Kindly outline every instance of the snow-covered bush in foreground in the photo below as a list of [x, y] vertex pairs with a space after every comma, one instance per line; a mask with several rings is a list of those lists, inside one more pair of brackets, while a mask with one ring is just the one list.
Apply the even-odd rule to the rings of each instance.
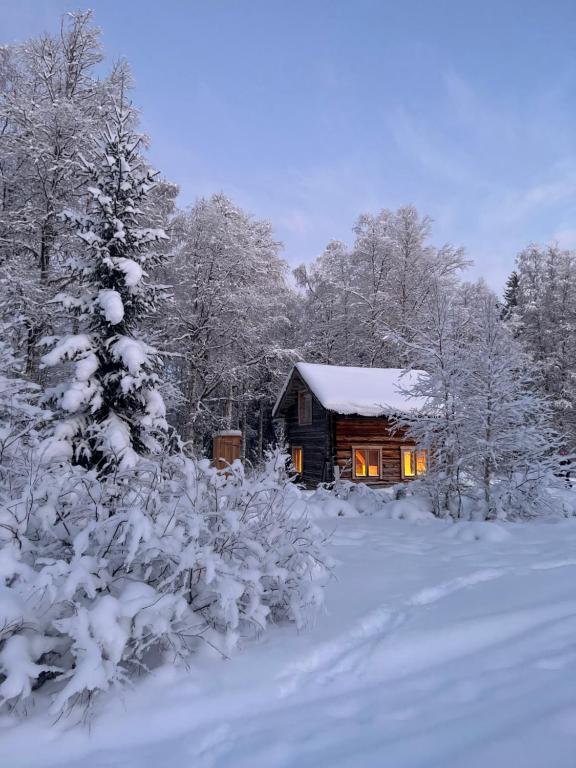
[[299, 493], [285, 473], [286, 457], [279, 452], [270, 455], [264, 471], [248, 478], [239, 462], [226, 473], [215, 471], [207, 461], [194, 462], [180, 457], [169, 458], [164, 465], [144, 464], [108, 482], [79, 467], [45, 473], [26, 496], [4, 508], [0, 555], [0, 695], [2, 704], [23, 712], [33, 700], [50, 698], [52, 712], [63, 711], [162, 663], [186, 664], [193, 653], [206, 648], [226, 656], [242, 639], [254, 636], [270, 622], [292, 621], [301, 627], [310, 611], [322, 603], [322, 581], [328, 573], [319, 533], [304, 515], [295, 513]]

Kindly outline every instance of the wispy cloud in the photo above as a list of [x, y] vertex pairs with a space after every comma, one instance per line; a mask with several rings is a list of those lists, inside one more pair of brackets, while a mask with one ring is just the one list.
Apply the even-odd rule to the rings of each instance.
[[437, 230], [454, 240], [461, 238], [476, 264], [473, 272], [485, 275], [492, 284], [499, 288], [511, 268], [514, 255], [531, 240], [545, 241], [555, 239], [567, 246], [576, 245], [576, 231], [570, 224], [576, 217], [576, 152], [566, 143], [565, 126], [549, 105], [561, 102], [562, 94], [555, 82], [552, 93], [534, 91], [530, 121], [518, 110], [481, 93], [456, 71], [449, 71], [442, 76], [443, 89], [434, 113], [422, 111], [413, 105], [402, 105], [395, 110], [390, 121], [391, 134], [403, 157], [407, 159], [424, 189], [424, 196], [436, 210]]
[[510, 190], [503, 189], [492, 196], [484, 203], [479, 222], [486, 228], [490, 226], [506, 227], [524, 222], [536, 214], [544, 214], [562, 205], [576, 200], [576, 169], [554, 178], [538, 181], [531, 185]]
[[454, 142], [449, 140], [449, 133], [443, 132], [439, 126], [432, 126], [405, 106], [401, 106], [393, 111], [388, 123], [394, 141], [403, 154], [413, 165], [434, 176], [456, 183], [467, 183], [473, 175], [473, 169], [471, 165], [471, 158], [466, 152], [459, 149]]
[[503, 107], [495, 107], [493, 103], [489, 103], [460, 75], [453, 71], [445, 73], [442, 78], [447, 99], [446, 104], [448, 116], [465, 131], [472, 135], [475, 139], [483, 141], [495, 138], [499, 143], [512, 142], [517, 139], [517, 126], [515, 116]]

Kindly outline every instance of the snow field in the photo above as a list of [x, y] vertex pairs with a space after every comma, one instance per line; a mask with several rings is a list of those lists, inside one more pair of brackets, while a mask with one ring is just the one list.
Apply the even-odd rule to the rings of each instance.
[[[228, 661], [199, 657], [187, 674], [165, 667], [120, 698], [106, 697], [99, 703], [90, 729], [70, 728], [71, 721], [53, 724], [34, 716], [20, 725], [5, 719], [0, 734], [1, 765], [32, 768], [150, 768], [169, 764], [173, 768], [304, 768], [327, 765], [339, 768], [436, 768], [496, 768], [521, 765], [525, 768], [573, 768], [576, 762], [576, 597], [573, 586], [576, 567], [576, 520], [499, 525], [484, 523], [508, 535], [478, 535], [478, 524], [396, 520], [373, 516], [327, 518], [322, 524], [330, 539], [330, 552], [339, 563], [327, 591], [326, 611], [307, 629], [298, 633], [291, 627], [276, 627]], [[453, 535], [468, 528], [475, 535]]]

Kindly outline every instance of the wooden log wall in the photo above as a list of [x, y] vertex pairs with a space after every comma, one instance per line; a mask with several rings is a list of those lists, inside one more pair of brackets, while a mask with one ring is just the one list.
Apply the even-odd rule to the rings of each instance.
[[352, 446], [369, 446], [381, 449], [381, 477], [364, 479], [357, 481], [388, 486], [403, 482], [401, 467], [401, 446], [411, 446], [415, 443], [405, 437], [405, 430], [394, 428], [388, 419], [384, 417], [334, 416], [335, 444], [335, 458], [342, 478], [352, 480]]

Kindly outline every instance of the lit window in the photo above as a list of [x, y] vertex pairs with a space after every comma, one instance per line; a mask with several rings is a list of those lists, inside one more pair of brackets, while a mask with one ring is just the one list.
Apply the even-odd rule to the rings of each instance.
[[292, 462], [295, 470], [297, 474], [301, 475], [303, 471], [303, 451], [302, 447], [292, 447]]
[[419, 450], [412, 448], [403, 447], [401, 450], [401, 459], [402, 477], [405, 479], [413, 479], [426, 473], [427, 465], [427, 452], [424, 450]]
[[301, 425], [307, 425], [312, 423], [312, 397], [310, 393], [304, 392], [298, 392], [298, 423]]
[[367, 448], [359, 447], [353, 449], [353, 466], [355, 478], [378, 478], [380, 475], [380, 449], [376, 448]]
[[426, 473], [427, 467], [427, 452], [424, 450], [417, 450], [416, 453], [416, 473], [418, 476]]

